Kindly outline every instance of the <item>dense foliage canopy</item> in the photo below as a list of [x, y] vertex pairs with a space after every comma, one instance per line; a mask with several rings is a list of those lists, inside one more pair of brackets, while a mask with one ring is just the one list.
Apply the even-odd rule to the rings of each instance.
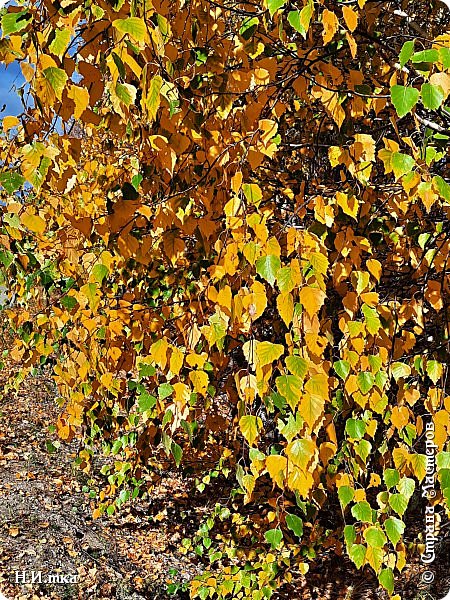
[[220, 487], [222, 498], [194, 540], [185, 540], [185, 552], [196, 546], [206, 572], [191, 583], [192, 597], [264, 598], [307, 568], [319, 548], [347, 554], [359, 568], [368, 563], [390, 594], [407, 560], [403, 518], [427, 474], [424, 429], [433, 423], [438, 475], [433, 503], [448, 511], [450, 500], [450, 400], [446, 388], [449, 351], [450, 192], [449, 173], [450, 10], [441, 2], [307, 0], [303, 5], [284, 0], [238, 2], [205, 0], [25, 0], [4, 10], [1, 20], [0, 61], [19, 63], [26, 83], [21, 87], [24, 114], [4, 117], [0, 144], [2, 192], [0, 258], [8, 293], [17, 303], [6, 310], [16, 338], [9, 357], [18, 364], [11, 390], [37, 365], [51, 365], [62, 407], [57, 430], [63, 440], [84, 439], [78, 462], [88, 472], [94, 447], [100, 446], [108, 460], [102, 469], [105, 480], [94, 515], [113, 512], [124, 503], [151, 489], [152, 474], [176, 465], [202, 489]]

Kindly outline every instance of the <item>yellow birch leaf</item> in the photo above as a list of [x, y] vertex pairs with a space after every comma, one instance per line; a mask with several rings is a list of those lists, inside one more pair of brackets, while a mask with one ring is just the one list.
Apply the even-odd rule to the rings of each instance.
[[153, 361], [162, 369], [166, 368], [167, 360], [167, 353], [169, 346], [167, 340], [162, 338], [152, 344], [150, 348], [150, 355]]
[[[347, 39], [352, 57], [353, 58], [355, 58], [357, 54], [357, 44], [354, 38], [349, 31], [345, 33]], [[367, 172], [370, 170], [368, 169], [365, 171]], [[367, 173], [370, 174], [370, 173], [371, 172]]]
[[268, 341], [264, 341], [258, 343], [256, 350], [256, 354], [261, 367], [265, 366], [280, 358], [284, 351], [284, 346], [280, 344], [274, 344]]
[[439, 281], [429, 280], [426, 287], [425, 292], [425, 298], [434, 309], [434, 310], [438, 311], [442, 310], [443, 306], [442, 294], [441, 289], [441, 285]]
[[278, 311], [286, 326], [289, 327], [292, 321], [294, 312], [294, 303], [292, 294], [289, 292], [285, 293], [277, 295], [277, 305]]
[[244, 437], [251, 447], [259, 436], [259, 432], [262, 426], [262, 422], [261, 418], [253, 415], [243, 415], [239, 421], [239, 426]]
[[178, 348], [172, 345], [172, 351], [169, 366], [171, 372], [178, 375], [180, 371], [183, 364], [184, 356], [183, 352]]
[[299, 467], [304, 471], [306, 471], [310, 463], [317, 453], [317, 448], [315, 443], [310, 439], [304, 439], [298, 438], [291, 441], [286, 447], [286, 454], [290, 462]]
[[318, 313], [324, 302], [326, 296], [324, 292], [318, 288], [314, 288], [310, 286], [304, 286], [300, 292], [300, 301], [306, 311], [311, 317]]
[[81, 86], [71, 85], [67, 93], [68, 98], [74, 101], [75, 109], [73, 115], [75, 119], [80, 119], [83, 113], [89, 105], [90, 98], [88, 90], [84, 87]]
[[161, 76], [155, 75], [150, 82], [149, 87], [146, 98], [145, 104], [147, 111], [148, 118], [152, 121], [156, 119], [157, 112], [160, 105], [160, 94], [163, 82]]
[[339, 22], [334, 12], [325, 9], [322, 15], [323, 31], [322, 35], [324, 44], [328, 44], [333, 38], [339, 27]]
[[356, 29], [358, 22], [358, 14], [349, 7], [344, 5], [342, 9], [343, 11], [343, 15], [346, 25], [350, 32], [352, 32]]
[[391, 420], [392, 424], [399, 430], [403, 429], [407, 425], [409, 421], [409, 416], [410, 418], [408, 407], [404, 406], [399, 407], [397, 406], [392, 409]]
[[2, 121], [3, 127], [3, 131], [6, 133], [10, 129], [16, 126], [20, 123], [19, 119], [15, 116], [5, 116]]
[[207, 373], [201, 370], [196, 370], [189, 373], [189, 378], [193, 385], [195, 392], [205, 395], [209, 383], [209, 379]]
[[38, 234], [42, 234], [46, 228], [46, 224], [45, 220], [38, 215], [27, 212], [22, 214], [20, 219], [22, 224], [28, 229], [33, 232]]
[[299, 409], [300, 414], [307, 424], [310, 430], [313, 431], [316, 424], [323, 415], [323, 411], [325, 404], [325, 400], [318, 396], [307, 392], [302, 397], [300, 402]]
[[309, 471], [305, 472], [298, 467], [293, 466], [288, 469], [288, 479], [287, 484], [289, 488], [293, 491], [298, 491], [303, 498], [307, 498], [314, 483], [314, 479], [312, 475]]
[[343, 212], [351, 217], [356, 220], [359, 208], [359, 202], [357, 198], [351, 194], [351, 195], [341, 192], [336, 192], [336, 201], [337, 205], [341, 208]]
[[420, 454], [414, 453], [410, 455], [410, 463], [412, 471], [419, 481], [423, 480], [427, 472], [427, 456], [424, 454]]
[[113, 27], [117, 29], [118, 32], [122, 34], [127, 34], [131, 36], [135, 41], [140, 42], [144, 42], [147, 32], [147, 28], [144, 19], [137, 17], [130, 17], [126, 19], [117, 19], [112, 22]]
[[265, 462], [267, 471], [272, 479], [280, 488], [284, 488], [284, 480], [286, 475], [287, 463], [287, 459], [285, 456], [277, 455], [271, 455], [267, 456]]
[[174, 396], [175, 402], [181, 411], [185, 408], [190, 398], [190, 391], [189, 387], [185, 384], [180, 382], [176, 382], [178, 383], [173, 384], [174, 392]]
[[246, 492], [245, 496], [244, 497], [244, 504], [246, 504], [250, 502], [251, 501], [251, 497], [255, 486], [255, 478], [253, 475], [247, 474], [242, 477], [242, 483]]
[[45, 79], [49, 84], [53, 90], [56, 96], [60, 100], [62, 100], [62, 94], [69, 76], [67, 74], [64, 70], [56, 67], [49, 67], [43, 70], [43, 74]]
[[382, 266], [380, 262], [378, 260], [374, 259], [367, 259], [366, 264], [367, 268], [374, 278], [378, 281], [380, 280], [382, 273]]
[[33, 78], [35, 73], [35, 69], [33, 67], [30, 63], [22, 62], [20, 62], [20, 66], [25, 80], [28, 84]]

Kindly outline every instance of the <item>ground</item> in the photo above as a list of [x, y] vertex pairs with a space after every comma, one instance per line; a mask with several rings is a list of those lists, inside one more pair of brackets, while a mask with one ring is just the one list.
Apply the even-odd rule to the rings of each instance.
[[[74, 442], [54, 448], [55, 436], [48, 432], [58, 413], [55, 395], [46, 376], [42, 373], [26, 381], [17, 396], [8, 395], [0, 404], [0, 591], [9, 599], [61, 598], [138, 600], [145, 597], [154, 600], [170, 598], [166, 585], [173, 579], [180, 582], [193, 576], [200, 569], [195, 559], [179, 552], [180, 539], [194, 526], [188, 515], [193, 509], [192, 500], [177, 473], [169, 473], [154, 490], [150, 500], [140, 501], [111, 518], [92, 519], [93, 500], [89, 498], [90, 477], [72, 466], [78, 448]], [[275, 597], [304, 600], [325, 599], [386, 598], [369, 571], [357, 572], [350, 562], [327, 553], [317, 559], [307, 575], [287, 590], [282, 591]], [[439, 553], [434, 566], [436, 580], [431, 588], [421, 583], [421, 573], [424, 569], [416, 557], [403, 573], [398, 592], [403, 600], [433, 600], [444, 597], [450, 588], [450, 538], [439, 543]], [[46, 583], [47, 574], [76, 576], [78, 582]], [[42, 572], [42, 582], [24, 583], [19, 580], [24, 570], [30, 579], [32, 571]], [[420, 520], [416, 519], [406, 537], [413, 543], [420, 530]], [[179, 590], [174, 597], [188, 597]]]

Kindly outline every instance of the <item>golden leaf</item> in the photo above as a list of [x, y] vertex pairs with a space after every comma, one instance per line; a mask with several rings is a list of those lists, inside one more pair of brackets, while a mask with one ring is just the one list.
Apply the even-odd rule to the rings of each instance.
[[287, 457], [280, 455], [268, 455], [265, 460], [266, 468], [269, 474], [272, 479], [280, 488], [284, 488], [284, 480], [286, 475], [287, 467]]
[[325, 45], [329, 43], [333, 38], [339, 27], [339, 22], [334, 12], [325, 9], [322, 14], [323, 32], [323, 41]]
[[324, 302], [326, 297], [325, 293], [321, 289], [308, 286], [304, 286], [300, 291], [300, 301], [303, 306], [308, 314], [312, 316], [318, 313]]
[[358, 14], [354, 11], [349, 6], [343, 5], [342, 9], [345, 22], [350, 32], [352, 32], [356, 29], [358, 22]]

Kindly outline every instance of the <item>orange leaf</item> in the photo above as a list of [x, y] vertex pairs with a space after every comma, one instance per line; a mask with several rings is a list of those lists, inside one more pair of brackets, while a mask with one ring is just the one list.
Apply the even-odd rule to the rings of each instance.
[[322, 16], [323, 28], [323, 38], [324, 44], [328, 44], [333, 38], [339, 27], [339, 22], [334, 12], [325, 9]]
[[342, 11], [343, 9], [343, 15], [346, 25], [350, 32], [352, 32], [356, 29], [358, 22], [358, 14], [349, 7], [344, 5]]
[[324, 302], [326, 296], [324, 292], [318, 288], [314, 288], [310, 286], [304, 286], [300, 292], [300, 301], [309, 315], [312, 316], [318, 313], [320, 309]]

